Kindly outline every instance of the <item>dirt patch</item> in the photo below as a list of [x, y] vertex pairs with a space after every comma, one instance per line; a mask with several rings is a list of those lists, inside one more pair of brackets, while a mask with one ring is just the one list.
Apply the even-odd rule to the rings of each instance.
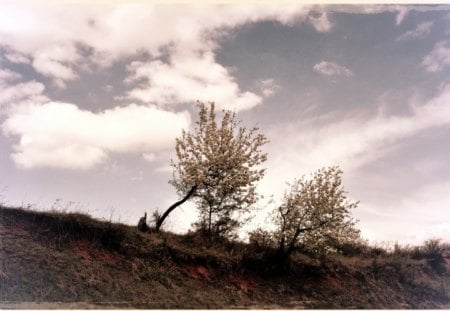
[[231, 281], [237, 288], [245, 293], [249, 293], [247, 292], [255, 287], [255, 283], [250, 279], [245, 277], [246, 276], [234, 275], [231, 277]]
[[328, 276], [330, 277], [326, 277], [324, 285], [325, 283], [327, 287], [335, 289], [339, 289], [339, 290], [343, 289], [343, 287], [341, 283], [337, 278]]
[[211, 280], [212, 274], [212, 273], [209, 269], [204, 266], [200, 265], [186, 265], [184, 268], [188, 275], [196, 279], [204, 279]]
[[97, 246], [91, 242], [84, 240], [78, 240], [73, 243], [73, 250], [76, 255], [86, 260], [91, 261], [98, 261], [112, 265], [120, 263], [122, 260], [118, 254], [112, 253], [106, 250], [102, 247], [97, 245]]

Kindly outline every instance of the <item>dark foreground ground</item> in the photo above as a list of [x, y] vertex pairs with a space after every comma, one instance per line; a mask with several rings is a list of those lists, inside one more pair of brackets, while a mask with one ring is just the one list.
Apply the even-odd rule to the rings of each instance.
[[450, 277], [447, 257], [438, 265], [429, 258], [415, 259], [406, 252], [393, 252], [371, 249], [351, 254], [332, 255], [318, 259], [304, 254], [296, 254], [288, 266], [280, 267], [266, 255], [271, 251], [242, 243], [220, 242], [209, 243], [196, 234], [176, 235], [167, 232], [149, 234], [141, 233], [134, 227], [95, 220], [86, 215], [58, 213], [41, 213], [28, 210], [0, 207], [0, 308], [44, 308], [48, 309], [89, 308], [329, 308], [416, 308], [424, 309], [437, 308], [450, 309]]

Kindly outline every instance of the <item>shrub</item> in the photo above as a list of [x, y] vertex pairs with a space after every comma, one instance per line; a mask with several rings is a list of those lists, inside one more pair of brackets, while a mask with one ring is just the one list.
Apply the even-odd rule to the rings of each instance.
[[274, 247], [276, 243], [276, 242], [273, 237], [273, 233], [270, 232], [266, 230], [259, 228], [249, 233], [249, 240], [250, 244], [258, 247], [263, 248]]
[[423, 253], [428, 262], [435, 271], [441, 273], [445, 273], [447, 270], [447, 264], [445, 258], [445, 245], [441, 243], [441, 239], [430, 239], [425, 241], [422, 247]]

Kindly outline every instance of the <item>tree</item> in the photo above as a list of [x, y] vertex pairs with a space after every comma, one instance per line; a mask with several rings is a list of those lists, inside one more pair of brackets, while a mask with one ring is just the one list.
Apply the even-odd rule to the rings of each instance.
[[342, 181], [342, 172], [338, 167], [322, 168], [316, 172], [311, 180], [307, 180], [303, 177], [292, 184], [289, 191], [285, 193], [284, 198], [275, 215], [275, 222], [277, 229], [275, 236], [278, 242], [278, 251], [286, 260], [295, 249], [301, 246], [311, 249], [331, 249], [338, 243], [356, 239], [359, 235], [359, 231], [354, 227], [355, 223], [350, 216], [350, 210], [357, 207], [360, 202], [351, 202], [346, 199], [346, 193], [341, 185]]
[[250, 129], [240, 127], [233, 112], [224, 110], [221, 123], [217, 123], [214, 103], [206, 104], [199, 102], [199, 118], [192, 133], [183, 131], [181, 137], [176, 140], [176, 148], [177, 162], [172, 160], [173, 178], [170, 182], [182, 196], [194, 185], [198, 186], [193, 196], [199, 211], [199, 221], [195, 224], [210, 237], [214, 235], [230, 237], [242, 223], [242, 218], [236, 218], [251, 209], [257, 201], [256, 184], [264, 175], [265, 170], [257, 167], [267, 159], [267, 155], [261, 151], [261, 147], [268, 142], [265, 136], [258, 133], [258, 127]]
[[195, 184], [191, 189], [185, 196], [184, 198], [176, 202], [169, 207], [162, 216], [158, 215], [160, 214], [156, 212], [154, 213], [155, 223], [155, 230], [157, 233], [160, 229], [164, 221], [173, 210], [185, 202], [194, 194], [197, 187]]

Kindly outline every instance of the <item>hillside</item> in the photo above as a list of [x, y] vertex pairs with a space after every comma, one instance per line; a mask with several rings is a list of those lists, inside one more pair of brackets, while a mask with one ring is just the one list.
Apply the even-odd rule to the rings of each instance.
[[329, 256], [325, 258], [316, 258], [301, 254], [296, 254], [289, 266], [280, 267], [267, 255], [270, 251], [242, 243], [233, 243], [226, 241], [209, 243], [196, 234], [177, 235], [167, 232], [147, 234], [139, 232], [135, 227], [95, 220], [86, 215], [78, 214], [40, 212], [1, 206], [0, 213], [0, 307], [5, 308], [186, 308], [409, 308], [450, 308], [450, 276], [448, 267], [437, 269], [428, 259], [414, 259], [400, 253], [396, 254], [373, 250], [367, 254]]

